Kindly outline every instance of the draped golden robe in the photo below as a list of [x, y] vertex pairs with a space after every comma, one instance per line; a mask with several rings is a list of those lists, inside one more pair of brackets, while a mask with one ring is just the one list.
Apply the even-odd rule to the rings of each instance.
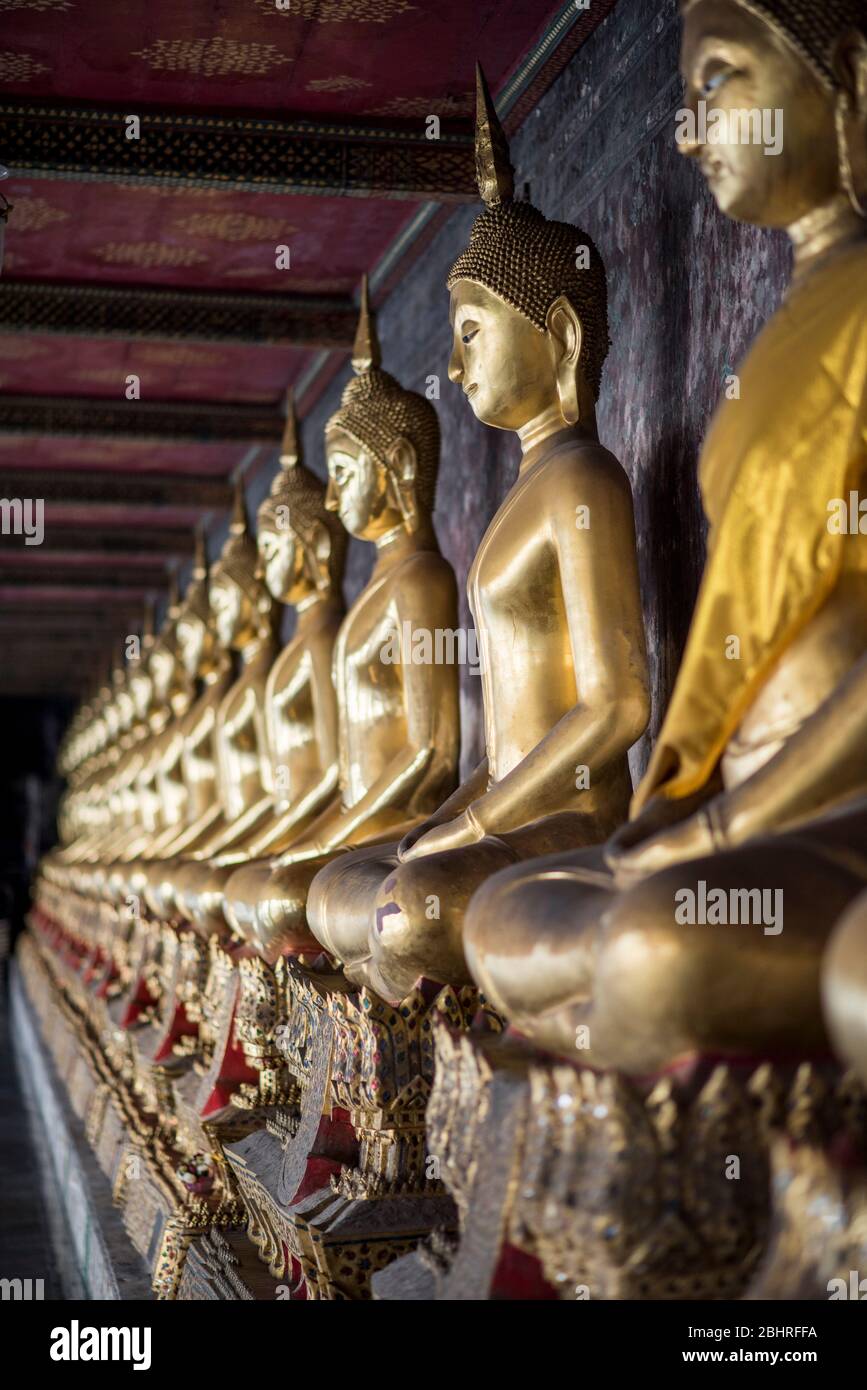
[[[856, 534], [839, 534], [829, 509], [837, 498], [847, 501], [867, 472], [867, 248], [861, 244], [816, 267], [791, 287], [785, 302], [756, 340], [740, 371], [740, 398], [725, 401], [714, 416], [702, 453], [699, 472], [703, 503], [710, 525], [709, 553], [681, 669], [648, 769], [632, 800], [633, 817], [654, 794], [680, 799], [702, 789], [773, 666], [830, 595], [845, 569], [867, 570], [867, 536], [857, 535], [858, 517], [848, 519]], [[739, 641], [739, 659], [727, 656], [733, 636]]]

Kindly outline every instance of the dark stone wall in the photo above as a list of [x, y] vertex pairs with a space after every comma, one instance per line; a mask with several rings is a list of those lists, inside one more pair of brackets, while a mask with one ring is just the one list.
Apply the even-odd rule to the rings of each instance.
[[[529, 183], [531, 200], [549, 216], [578, 223], [596, 242], [607, 264], [612, 348], [605, 370], [599, 409], [600, 439], [623, 461], [633, 483], [653, 695], [652, 735], [657, 733], [681, 655], [703, 563], [704, 529], [696, 482], [697, 459], [708, 419], [722, 392], [723, 380], [778, 303], [790, 268], [787, 239], [730, 223], [718, 213], [697, 171], [677, 152], [673, 121], [683, 93], [678, 71], [680, 28], [675, 0], [622, 0], [564, 72], [511, 143], [518, 189]], [[443, 551], [455, 567], [462, 590], [471, 560], [487, 522], [516, 475], [519, 451], [515, 437], [480, 426], [446, 372], [450, 341], [445, 273], [465, 242], [476, 211], [463, 208], [452, 217], [379, 312], [384, 362], [406, 385], [422, 391], [430, 373], [441, 377], [440, 417], [443, 443], [436, 521]], [[324, 476], [323, 425], [337, 403], [348, 372], [342, 373], [305, 422], [306, 460]], [[464, 767], [472, 766], [480, 755], [479, 680], [464, 670], [462, 684]], [[347, 580], [348, 597], [355, 595], [369, 574], [373, 548], [353, 542]], [[648, 738], [634, 752], [634, 773], [642, 771], [649, 751]], [[462, 622], [470, 621], [464, 599]]]
[[29, 904], [29, 883], [39, 858], [56, 840], [55, 816], [60, 787], [55, 768], [58, 746], [65, 725], [71, 716], [75, 702], [69, 699], [1, 698], [0, 703], [0, 728], [3, 732], [3, 753], [0, 765], [0, 921], [10, 921], [15, 932], [19, 929]]

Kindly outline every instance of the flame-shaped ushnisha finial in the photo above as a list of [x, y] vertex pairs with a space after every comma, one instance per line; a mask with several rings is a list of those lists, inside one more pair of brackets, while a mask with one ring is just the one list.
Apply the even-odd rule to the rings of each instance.
[[232, 513], [229, 528], [230, 534], [237, 536], [245, 536], [249, 534], [249, 528], [244, 485], [242, 475], [235, 477]]
[[119, 636], [116, 641], [115, 648], [115, 655], [112, 664], [112, 680], [116, 687], [121, 685], [123, 681], [126, 669], [126, 644], [127, 640], [125, 636]]
[[301, 462], [301, 451], [297, 417], [295, 409], [293, 389], [290, 385], [286, 392], [285, 421], [283, 437], [279, 461], [282, 469], [293, 469]]
[[514, 199], [514, 171], [510, 160], [508, 144], [494, 105], [481, 65], [476, 63], [476, 115], [475, 148], [476, 177], [480, 195], [487, 206], [496, 206]]
[[381, 365], [381, 350], [376, 329], [375, 318], [370, 308], [368, 278], [366, 273], [362, 277], [359, 319], [353, 348], [352, 365], [355, 373], [359, 375]]
[[195, 528], [195, 547], [191, 578], [191, 582], [200, 582], [206, 580], [208, 576], [208, 562], [206, 538], [204, 525], [200, 522]]
[[150, 593], [146, 599], [144, 608], [142, 628], [142, 648], [146, 649], [152, 645], [155, 637], [155, 612], [156, 606], [154, 596]]
[[173, 619], [177, 617], [180, 607], [180, 593], [177, 569], [173, 568], [170, 574], [168, 599], [167, 608], [167, 619]]

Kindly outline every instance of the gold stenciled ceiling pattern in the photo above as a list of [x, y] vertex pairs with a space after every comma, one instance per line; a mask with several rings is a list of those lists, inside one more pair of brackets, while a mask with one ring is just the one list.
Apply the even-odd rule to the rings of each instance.
[[139, 59], [153, 72], [181, 73], [209, 77], [236, 76], [265, 76], [275, 68], [293, 62], [293, 58], [282, 53], [274, 45], [255, 42], [244, 42], [217, 36], [209, 39], [160, 38], [147, 48], [132, 52], [131, 56]]
[[107, 265], [125, 265], [148, 269], [159, 267], [187, 267], [208, 262], [206, 254], [192, 247], [185, 247], [158, 241], [142, 241], [121, 243], [112, 242], [96, 247], [93, 255]]
[[419, 8], [405, 0], [254, 0], [255, 8], [270, 17], [284, 18], [297, 17], [318, 24], [356, 23], [369, 24], [384, 24], [396, 16]]
[[36, 77], [49, 71], [48, 66], [35, 59], [28, 54], [5, 50], [0, 53], [0, 82], [12, 83], [29, 83]]
[[231, 243], [240, 242], [283, 241], [297, 231], [298, 227], [274, 218], [261, 217], [245, 213], [222, 213], [214, 211], [191, 214], [172, 223], [172, 230], [196, 237], [212, 237], [219, 241]]

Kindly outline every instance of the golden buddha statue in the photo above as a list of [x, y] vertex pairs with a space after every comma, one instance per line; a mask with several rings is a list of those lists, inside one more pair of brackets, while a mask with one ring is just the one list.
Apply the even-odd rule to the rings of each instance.
[[402, 386], [380, 366], [381, 357], [365, 279], [352, 363], [355, 374], [343, 392], [341, 406], [325, 426], [329, 477], [325, 507], [338, 514], [348, 533], [376, 545], [376, 559], [370, 580], [347, 614], [335, 644], [333, 668], [339, 719], [339, 784], [329, 804], [276, 860], [269, 878], [249, 884], [239, 876], [232, 885], [229, 915], [238, 932], [271, 964], [286, 951], [320, 948], [307, 927], [306, 900], [311, 879], [330, 858], [351, 846], [394, 841], [425, 819], [455, 785], [459, 746], [458, 682], [456, 666], [416, 662], [395, 633], [453, 631], [456, 625], [456, 586], [453, 571], [440, 552], [431, 519], [439, 460], [439, 428], [435, 411], [427, 400]]
[[226, 865], [223, 911], [240, 938], [252, 927], [254, 906], [273, 869], [275, 856], [299, 838], [335, 796], [338, 784], [338, 711], [332, 672], [333, 651], [345, 612], [341, 589], [348, 536], [344, 528], [326, 505], [326, 486], [303, 464], [291, 394], [279, 470], [257, 516], [257, 540], [265, 581], [274, 598], [296, 610], [295, 631], [272, 669], [265, 698], [273, 815], [267, 826], [247, 843], [247, 863]]
[[190, 680], [198, 684], [199, 694], [186, 714], [176, 723], [166, 755], [163, 776], [176, 778], [180, 784], [177, 796], [183, 807], [181, 814], [167, 819], [166, 828], [151, 848], [141, 875], [143, 897], [152, 915], [164, 920], [174, 913], [171, 885], [165, 874], [165, 861], [192, 850], [212, 833], [220, 817], [216, 745], [217, 712], [234, 678], [231, 653], [219, 643], [209, 599], [209, 578], [204, 536], [201, 530], [197, 534], [196, 552], [190, 583], [176, 621], [176, 643], [180, 661]]
[[492, 1002], [532, 1041], [588, 1064], [644, 1074], [696, 1053], [770, 1057], [828, 1050], [818, 988], [823, 948], [836, 918], [867, 882], [867, 771], [862, 734], [867, 644], [867, 554], [862, 536], [830, 523], [835, 499], [848, 499], [863, 481], [867, 456], [867, 30], [861, 0], [695, 0], [684, 5], [682, 64], [689, 111], [709, 96], [724, 114], [749, 108], [782, 112], [786, 148], [773, 159], [755, 142], [689, 140], [682, 152], [698, 161], [722, 212], [761, 226], [787, 228], [794, 246], [794, 274], [784, 304], [762, 331], [740, 369], [740, 398], [722, 403], [706, 437], [700, 465], [701, 492], [710, 524], [709, 556], [679, 676], [648, 769], [634, 800], [631, 821], [600, 852], [560, 854], [497, 875], [474, 897], [466, 921], [467, 956], [473, 976]]
[[221, 812], [208, 831], [185, 856], [168, 860], [158, 871], [158, 883], [148, 874], [152, 902], [169, 906], [209, 936], [212, 930], [227, 933], [219, 899], [214, 905], [208, 897], [213, 875], [210, 859], [230, 851], [266, 818], [271, 802], [266, 780], [267, 747], [264, 712], [266, 682], [277, 652], [275, 605], [260, 576], [256, 544], [249, 530], [242, 482], [238, 479], [228, 537], [210, 577], [209, 604], [213, 612], [218, 644], [225, 650], [239, 653], [241, 665], [239, 674], [222, 699], [216, 719], [217, 754]]
[[515, 201], [507, 144], [479, 69], [476, 153], [480, 192], [487, 206], [448, 277], [454, 342], [448, 370], [482, 423], [517, 433], [523, 451], [518, 477], [487, 529], [468, 576], [468, 594], [479, 642], [487, 756], [465, 784], [398, 844], [346, 856], [323, 870], [311, 889], [308, 915], [315, 936], [342, 963], [347, 976], [394, 1002], [406, 996], [420, 977], [456, 985], [470, 982], [462, 943], [465, 908], [473, 891], [495, 870], [546, 850], [600, 841], [624, 819], [632, 792], [626, 752], [645, 729], [649, 706], [631, 491], [625, 471], [598, 440], [595, 407], [608, 340], [604, 265], [590, 238], [578, 228], [548, 220], [527, 202]]
[[113, 674], [112, 684], [118, 707], [118, 733], [107, 764], [103, 763], [105, 726], [100, 717], [110, 689], [106, 686], [96, 690], [81, 706], [64, 741], [59, 758], [59, 770], [67, 777], [68, 785], [59, 805], [58, 820], [62, 847], [49, 852], [40, 863], [40, 880], [69, 885], [72, 865], [99, 858], [102, 849], [135, 826], [134, 804], [130, 795], [130, 784], [137, 771], [141, 745], [150, 732], [147, 720], [153, 688], [147, 661], [154, 641], [154, 607], [150, 601], [146, 606], [138, 655]]
[[177, 823], [180, 817], [173, 781], [173, 768], [177, 758], [177, 745], [173, 741], [177, 727], [190, 707], [194, 692], [193, 683], [181, 660], [177, 639], [177, 623], [182, 608], [175, 575], [166, 618], [160, 637], [152, 648], [149, 661], [153, 684], [153, 702], [149, 721], [153, 735], [146, 763], [136, 784], [141, 820], [142, 833], [124, 846], [119, 856], [123, 861], [139, 860], [152, 852], [166, 828]]
[[154, 701], [154, 683], [150, 661], [156, 640], [153, 605], [149, 604], [146, 610], [138, 657], [129, 662], [127, 683], [131, 713], [128, 748], [118, 765], [111, 787], [109, 829], [95, 849], [98, 856], [106, 852], [109, 845], [130, 834], [138, 826], [138, 805], [135, 793], [136, 781], [152, 735], [150, 720]]
[[160, 772], [175, 721], [181, 718], [189, 706], [192, 695], [190, 682], [180, 665], [176, 643], [176, 624], [180, 609], [177, 577], [173, 576], [166, 614], [159, 635], [142, 657], [147, 674], [139, 684], [140, 698], [146, 699], [147, 734], [131, 752], [129, 763], [123, 767], [118, 790], [130, 806], [130, 823], [118, 825], [92, 849], [77, 870], [78, 887], [83, 893], [135, 912], [130, 899], [141, 897], [141, 861], [163, 828], [164, 807], [160, 794]]
[[86, 853], [90, 843], [106, 833], [108, 814], [106, 796], [119, 755], [118, 742], [127, 720], [118, 711], [114, 747], [107, 751], [105, 708], [106, 698], [118, 699], [120, 686], [116, 674], [112, 673], [111, 686], [97, 687], [82, 707], [80, 715], [88, 717], [90, 743], [85, 741], [83, 727], [76, 730], [77, 736], [67, 747], [68, 766], [65, 770], [67, 785], [58, 806], [58, 825], [62, 848], [50, 852], [43, 862], [43, 869], [56, 862], [70, 862]]
[[346, 547], [346, 532], [325, 508], [325, 487], [301, 462], [294, 406], [290, 393], [278, 474], [258, 513], [257, 542], [261, 575], [272, 599], [297, 609], [296, 631], [269, 671], [263, 694], [264, 740], [261, 751], [263, 784], [269, 796], [269, 815], [260, 819], [224, 853], [201, 865], [192, 883], [192, 870], [186, 873], [185, 916], [197, 920], [202, 929], [227, 930], [222, 914], [223, 892], [231, 879], [237, 884], [240, 913], [250, 886], [269, 877], [273, 855], [293, 840], [332, 797], [337, 787], [337, 712], [331, 673], [333, 646], [344, 613], [340, 591]]

